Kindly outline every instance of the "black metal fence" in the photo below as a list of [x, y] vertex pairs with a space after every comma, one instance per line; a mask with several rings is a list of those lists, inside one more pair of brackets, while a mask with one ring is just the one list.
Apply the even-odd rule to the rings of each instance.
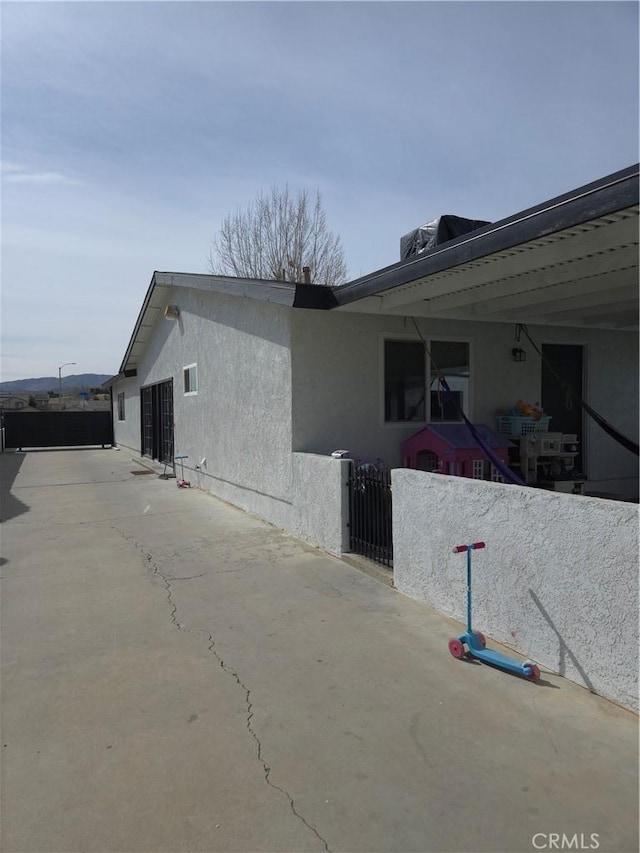
[[348, 482], [349, 492], [349, 530], [351, 551], [389, 567], [393, 564], [392, 517], [392, 498], [390, 472], [386, 470], [381, 470], [372, 465], [356, 466], [352, 464]]
[[105, 446], [113, 444], [113, 431], [111, 411], [57, 412], [31, 412], [5, 411], [3, 416], [5, 447], [19, 449], [27, 447], [61, 447], [99, 445]]

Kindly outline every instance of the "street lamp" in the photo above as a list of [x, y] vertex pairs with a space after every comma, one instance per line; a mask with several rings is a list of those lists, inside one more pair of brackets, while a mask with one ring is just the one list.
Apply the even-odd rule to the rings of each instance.
[[65, 363], [58, 368], [59, 374], [59, 395], [58, 397], [59, 401], [58, 406], [60, 410], [62, 407], [61, 380], [61, 374], [62, 368], [68, 366], [77, 364], [74, 362]]

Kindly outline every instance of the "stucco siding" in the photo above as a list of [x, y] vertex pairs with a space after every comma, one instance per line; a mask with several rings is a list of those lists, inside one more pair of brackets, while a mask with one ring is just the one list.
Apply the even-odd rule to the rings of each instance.
[[[139, 387], [135, 378], [125, 378], [114, 383], [112, 390], [113, 396], [113, 411], [114, 441], [117, 446], [122, 446], [139, 453], [141, 445], [140, 428], [140, 400]], [[118, 421], [118, 393], [125, 393], [125, 421]]]
[[[638, 337], [634, 334], [615, 334], [604, 332], [593, 332], [588, 336], [587, 357], [587, 398], [589, 403], [621, 432], [637, 442], [639, 431], [638, 387], [639, 381]], [[628, 497], [638, 497], [638, 458], [617, 443], [592, 421], [587, 418], [588, 456], [590, 460], [589, 480], [603, 491], [620, 491]]]
[[[402, 464], [401, 444], [422, 426], [418, 422], [407, 426], [383, 424], [382, 340], [386, 337], [417, 337], [413, 323], [406, 318], [348, 313], [299, 310], [292, 314], [293, 450], [326, 454], [336, 449], [348, 449], [356, 458], [381, 459], [391, 467]], [[527, 352], [527, 360], [516, 364], [510, 356], [514, 343], [514, 325], [418, 319], [419, 330], [425, 337], [470, 341], [471, 387], [469, 414], [472, 420], [494, 427], [497, 408], [513, 405], [518, 398], [533, 403], [541, 400], [541, 361], [526, 340], [519, 343]], [[638, 436], [638, 340], [636, 334], [597, 330], [530, 327], [530, 334], [541, 343], [584, 344], [585, 364], [589, 401], [612, 423], [631, 436]], [[587, 419], [583, 443], [590, 480], [628, 481], [630, 493], [637, 489], [637, 460]]]
[[466, 556], [452, 554], [453, 546], [484, 539], [488, 548], [473, 553], [473, 627], [585, 687], [632, 709], [638, 708], [638, 554], [637, 547], [638, 509], [636, 505], [405, 470], [393, 470], [394, 580], [397, 589], [461, 621], [466, 622]]
[[349, 550], [348, 521], [348, 479], [351, 462], [313, 454], [293, 453], [293, 499], [294, 511], [292, 532], [298, 537], [335, 555], [339, 555]]
[[[184, 475], [195, 485], [281, 526], [289, 526], [291, 510], [291, 376], [288, 308], [260, 301], [181, 288], [175, 290], [167, 301], [180, 307], [179, 320], [161, 319], [157, 324], [138, 368], [137, 388], [173, 378], [175, 437], [175, 456], [186, 455]], [[197, 394], [184, 396], [183, 368], [197, 363]]]

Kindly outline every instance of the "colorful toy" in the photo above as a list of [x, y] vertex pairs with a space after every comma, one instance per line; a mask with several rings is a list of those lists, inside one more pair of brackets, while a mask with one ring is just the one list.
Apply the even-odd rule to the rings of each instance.
[[[505, 670], [521, 675], [530, 680], [538, 681], [540, 676], [539, 669], [535, 663], [529, 660], [521, 661], [494, 650], [487, 649], [484, 635], [480, 632], [472, 630], [471, 605], [471, 551], [478, 549], [482, 549], [486, 547], [484, 542], [476, 542], [465, 545], [459, 545], [453, 548], [454, 553], [467, 553], [467, 629], [465, 633], [456, 638], [450, 640], [448, 646], [450, 653], [456, 658], [461, 659], [467, 656], [481, 660]], [[466, 644], [469, 652], [464, 652]]]
[[[502, 481], [503, 477], [489, 461], [482, 450], [478, 445], [466, 424], [430, 424], [420, 430], [404, 442], [402, 449], [404, 467], [420, 470], [484, 480]], [[514, 446], [508, 439], [494, 432], [484, 425], [478, 424], [476, 428], [484, 441], [504, 464], [508, 466], [508, 448]]]
[[180, 461], [181, 471], [181, 477], [177, 481], [177, 486], [180, 488], [190, 488], [191, 486], [190, 482], [186, 481], [184, 478], [184, 459], [189, 457], [185, 455], [183, 456], [178, 456], [174, 457], [174, 461]]
[[514, 416], [529, 417], [533, 418], [535, 420], [539, 420], [544, 414], [541, 409], [534, 405], [526, 403], [519, 399], [512, 411]]

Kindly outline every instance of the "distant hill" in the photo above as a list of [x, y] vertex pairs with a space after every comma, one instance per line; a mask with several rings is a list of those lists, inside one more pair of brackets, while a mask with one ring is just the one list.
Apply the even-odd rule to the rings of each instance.
[[[27, 392], [34, 393], [58, 390], [59, 378], [55, 376], [15, 380], [0, 383], [0, 391]], [[89, 374], [69, 375], [63, 376], [61, 384], [63, 391], [71, 392], [100, 386], [105, 381], [114, 374]]]

